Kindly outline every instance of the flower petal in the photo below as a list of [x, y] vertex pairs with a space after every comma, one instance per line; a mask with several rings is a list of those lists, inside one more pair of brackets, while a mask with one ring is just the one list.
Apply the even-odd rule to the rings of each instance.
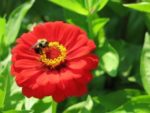
[[34, 60], [20, 59], [22, 60], [17, 60], [14, 64], [15, 68], [28, 69], [34, 68], [38, 68], [41, 67], [41, 69], [43, 65], [42, 62]]
[[[77, 85], [76, 84], [74, 80], [74, 78], [75, 74], [74, 76], [72, 75], [73, 73], [67, 69], [64, 69], [64, 70], [60, 72], [60, 80], [62, 81], [65, 88], [65, 94], [68, 96], [74, 96], [78, 91]], [[79, 76], [81, 76], [80, 74]]]
[[25, 82], [29, 81], [29, 82], [32, 86], [32, 83], [35, 79], [35, 77], [40, 75], [43, 71], [44, 70], [39, 70], [34, 68], [32, 69], [26, 69], [22, 71], [21, 72], [16, 74], [16, 81], [19, 86], [25, 86]]
[[92, 50], [94, 50], [96, 46], [95, 45], [93, 41], [88, 41], [87, 45], [85, 46], [83, 46], [76, 50], [72, 52], [66, 54], [68, 55], [67, 58], [69, 60], [71, 60], [82, 57], [89, 54]]
[[87, 70], [91, 70], [97, 67], [98, 65], [98, 57], [96, 55], [90, 54], [81, 58], [70, 61], [68, 61], [67, 66], [71, 69], [76, 70], [80, 70], [84, 71]]
[[38, 39], [32, 32], [27, 32], [29, 33], [24, 33], [21, 37], [17, 39], [17, 43], [21, 44], [25, 44], [26, 46], [31, 47], [35, 44]]

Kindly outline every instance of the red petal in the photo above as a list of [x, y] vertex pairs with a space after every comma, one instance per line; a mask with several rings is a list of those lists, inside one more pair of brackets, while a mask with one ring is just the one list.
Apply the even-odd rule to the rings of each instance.
[[73, 52], [68, 54], [67, 52], [67, 60], [72, 60], [78, 58], [79, 58], [86, 55], [90, 53], [90, 51], [88, 47], [84, 46], [85, 47], [82, 47], [77, 50]]
[[63, 84], [65, 88], [65, 94], [68, 96], [73, 96], [77, 93], [75, 92], [78, 92], [77, 86], [74, 80], [74, 76], [71, 74], [74, 74], [70, 72], [72, 71], [70, 71], [66, 69], [60, 72], [60, 78], [63, 83]]
[[88, 41], [88, 39], [86, 35], [84, 34], [82, 34], [78, 36], [75, 44], [75, 41], [73, 45], [72, 43], [73, 47], [72, 47], [68, 50], [68, 54], [71, 53], [71, 52], [76, 50], [83, 46], [85, 46]]
[[50, 30], [52, 30], [51, 33], [52, 35], [53, 33], [53, 36], [50, 41], [59, 41], [60, 43], [65, 44], [61, 42], [63, 41], [61, 40], [65, 40], [64, 36], [63, 38], [63, 33], [65, 29], [64, 28], [65, 24], [64, 23], [60, 21], [55, 21], [57, 22], [53, 22], [52, 25], [53, 25], [53, 29]]
[[39, 76], [36, 80], [36, 83], [43, 87], [46, 87], [47, 89], [46, 93], [48, 94], [52, 94], [55, 90], [56, 89], [56, 85], [59, 84], [59, 77], [58, 73], [54, 72], [48, 73], [45, 72]]
[[[63, 101], [66, 97], [63, 90], [61, 90], [61, 89], [57, 84], [56, 89], [57, 89], [54, 94], [53, 96], [52, 94], [53, 99], [58, 102], [59, 102]], [[60, 84], [59, 83], [59, 85], [60, 85]]]
[[80, 59], [82, 60], [77, 60], [68, 62], [67, 65], [69, 68], [74, 69], [81, 69], [85, 68], [86, 65], [88, 65], [86, 60], [84, 60]]
[[85, 59], [86, 60], [88, 64], [86, 68], [91, 70], [97, 68], [99, 60], [99, 59], [96, 55], [92, 54], [88, 55]]
[[83, 85], [79, 85], [78, 87], [78, 91], [76, 96], [82, 96], [87, 93], [88, 89], [87, 91], [87, 86]]
[[31, 47], [36, 43], [38, 39], [32, 32], [27, 32], [29, 33], [24, 33], [21, 37], [17, 39], [17, 42], [21, 44], [25, 44], [26, 46]]
[[25, 46], [26, 45], [20, 44], [18, 45], [14, 48], [12, 50], [12, 54], [13, 54], [12, 58], [12, 62], [16, 62], [14, 61], [21, 59], [25, 59], [38, 60], [39, 59], [39, 55], [35, 53], [33, 49]]
[[90, 40], [90, 42], [89, 40], [86, 46], [83, 46], [72, 52], [67, 53], [67, 59], [70, 60], [71, 60], [82, 57], [89, 54], [92, 50], [94, 50], [96, 46], [95, 46], [94, 42]]
[[[46, 38], [47, 40], [49, 37], [49, 33], [44, 23], [42, 23], [38, 24], [35, 28], [34, 26], [33, 33], [38, 39]], [[49, 31], [51, 30], [50, 28]]]
[[77, 82], [83, 85], [87, 85], [92, 79], [92, 74], [90, 73], [86, 73], [88, 72], [84, 73], [82, 77], [76, 79], [76, 81], [79, 81]]
[[[73, 86], [74, 84], [76, 85], [72, 88], [76, 88], [72, 90], [74, 90], [74, 92], [72, 94], [75, 96], [80, 96], [86, 93], [87, 91], [86, 85], [91, 81], [92, 77], [93, 76], [89, 73], [87, 73], [87, 72], [82, 74], [81, 72], [80, 74], [75, 72], [76, 71], [72, 71], [68, 69], [67, 70], [66, 72], [67, 72], [69, 76], [73, 77], [73, 82], [74, 80], [73, 84], [74, 82]], [[65, 78], [67, 78], [66, 76]], [[76, 89], [77, 87], [77, 91]]]
[[41, 67], [42, 69], [43, 64], [39, 61], [34, 60], [20, 59], [22, 60], [17, 60], [14, 64], [15, 67], [17, 68], [26, 69], [37, 68]]
[[[39, 76], [42, 72], [42, 70], [34, 69], [27, 69], [22, 71], [20, 72], [22, 73], [18, 73], [16, 76], [16, 81], [19, 86], [25, 85], [23, 84], [29, 80], [30, 85], [34, 79], [35, 81], [35, 77]], [[30, 81], [31, 78], [31, 83]]]
[[96, 55], [90, 54], [81, 58], [70, 61], [68, 61], [67, 65], [70, 69], [77, 70], [82, 70], [82, 71], [95, 69], [98, 65], [98, 57]]
[[43, 89], [40, 87], [36, 87], [35, 89], [31, 89], [29, 88], [23, 87], [22, 91], [24, 95], [25, 95], [30, 98], [31, 97], [33, 96], [34, 97], [41, 99], [45, 96]]

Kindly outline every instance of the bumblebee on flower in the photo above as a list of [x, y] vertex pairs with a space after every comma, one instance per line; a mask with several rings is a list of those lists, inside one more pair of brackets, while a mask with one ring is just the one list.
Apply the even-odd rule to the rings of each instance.
[[71, 96], [81, 96], [87, 92], [87, 84], [91, 81], [92, 77], [91, 70], [97, 67], [98, 61], [97, 56], [91, 53], [95, 48], [95, 45], [93, 41], [89, 40], [85, 32], [78, 27], [73, 25], [58, 21], [56, 22], [49, 22], [40, 24], [35, 27], [32, 32], [24, 33], [17, 41], [17, 45], [13, 48], [12, 53], [12, 73], [14, 76], [18, 85], [22, 88], [23, 94], [28, 97], [42, 98], [46, 96], [52, 96], [55, 101], [60, 102], [67, 98]]

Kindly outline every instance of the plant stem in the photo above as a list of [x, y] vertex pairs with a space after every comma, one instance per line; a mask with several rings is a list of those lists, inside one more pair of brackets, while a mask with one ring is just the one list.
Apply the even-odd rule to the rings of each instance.
[[92, 20], [92, 15], [88, 15], [87, 20], [88, 24], [89, 36], [90, 38], [94, 38], [94, 35], [93, 31], [92, 27], [93, 29]]
[[89, 37], [92, 38], [93, 38], [93, 34], [92, 25], [92, 19], [91, 21], [92, 16], [91, 12], [89, 11], [91, 11], [90, 0], [85, 0], [85, 3], [87, 7], [89, 13], [87, 17], [88, 29], [89, 33]]
[[53, 99], [52, 101], [52, 112], [50, 113], [57, 113], [57, 104]]

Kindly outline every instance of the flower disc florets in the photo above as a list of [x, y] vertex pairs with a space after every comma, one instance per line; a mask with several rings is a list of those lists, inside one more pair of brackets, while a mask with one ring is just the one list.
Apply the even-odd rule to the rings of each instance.
[[[43, 63], [51, 68], [54, 68], [64, 62], [66, 57], [67, 49], [61, 44], [58, 43], [60, 42], [49, 42], [48, 47], [44, 49], [43, 50], [43, 51], [40, 57], [41, 62], [43, 62]], [[49, 51], [55, 51], [60, 52], [58, 54], [60, 55], [58, 55], [54, 58], [49, 58], [49, 55], [45, 54], [48, 52], [52, 53]]]

